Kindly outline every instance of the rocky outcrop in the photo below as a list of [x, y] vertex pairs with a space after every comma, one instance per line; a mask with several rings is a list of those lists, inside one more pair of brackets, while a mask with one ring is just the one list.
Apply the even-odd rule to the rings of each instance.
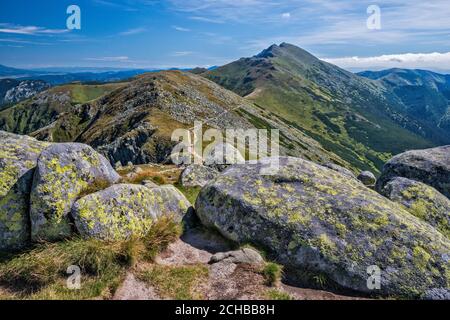
[[420, 182], [400, 177], [396, 177], [389, 181], [382, 189], [382, 194], [389, 198], [391, 200], [399, 203], [405, 206], [408, 211], [415, 216], [429, 223], [440, 231], [450, 239], [450, 200], [433, 188]]
[[[414, 216], [400, 206], [364, 186], [359, 182], [334, 171], [299, 158], [280, 158], [280, 169], [274, 176], [263, 176], [259, 174], [261, 167], [266, 165], [264, 160], [255, 165], [250, 164], [236, 165], [229, 168], [201, 191], [196, 203], [197, 214], [205, 225], [217, 229], [227, 238], [242, 243], [251, 243], [265, 248], [290, 270], [296, 272], [306, 271], [324, 275], [332, 282], [341, 287], [365, 293], [407, 297], [429, 297], [432, 292], [448, 292], [450, 241], [429, 224]], [[381, 290], [370, 290], [368, 284], [368, 267], [377, 266], [381, 271]]]
[[388, 181], [395, 177], [403, 177], [422, 182], [433, 187], [448, 198], [450, 198], [450, 145], [430, 149], [409, 151], [396, 156], [386, 163], [384, 167], [381, 175], [377, 183], [377, 189], [380, 193]]
[[66, 143], [64, 144], [55, 144], [45, 149], [39, 157], [32, 187], [30, 216], [31, 222], [31, 234], [33, 240], [57, 240], [69, 236], [72, 232], [68, 216], [74, 203], [82, 192], [96, 185], [110, 185], [118, 181], [120, 177], [114, 170], [106, 159], [87, 145], [75, 143]]
[[147, 233], [154, 222], [163, 216], [170, 217], [180, 221], [187, 212], [192, 206], [184, 196], [175, 188], [171, 186], [165, 186], [157, 188], [150, 188], [143, 186], [135, 185], [119, 184], [98, 192], [86, 196], [78, 200], [74, 205], [72, 211], [72, 215], [77, 229], [82, 236], [88, 238], [96, 238], [109, 241], [116, 240], [124, 240], [133, 237], [138, 237], [143, 236]]
[[175, 143], [166, 138], [155, 136], [157, 128], [148, 123], [143, 123], [136, 128], [128, 131], [127, 133], [108, 144], [104, 144], [98, 147], [97, 150], [108, 158], [111, 163], [121, 163], [123, 166], [129, 162], [136, 164], [155, 163], [163, 162], [167, 158], [175, 144]]
[[206, 185], [210, 181], [214, 179], [219, 173], [219, 172], [214, 169], [205, 166], [193, 164], [189, 166], [181, 173], [180, 178], [180, 184], [185, 187], [202, 187]]
[[357, 179], [362, 182], [365, 186], [372, 187], [374, 187], [376, 183], [376, 178], [374, 174], [372, 172], [368, 171], [363, 171], [358, 175]]
[[41, 80], [26, 80], [22, 81], [16, 86], [7, 91], [4, 98], [4, 103], [16, 103], [22, 100], [24, 100], [32, 97], [38, 93], [47, 89], [51, 87], [49, 84]]
[[0, 250], [12, 250], [20, 248], [26, 245], [30, 239], [29, 230], [29, 219], [28, 215], [30, 194], [33, 175], [40, 152], [48, 145], [26, 136], [21, 136], [0, 131], [0, 238]]

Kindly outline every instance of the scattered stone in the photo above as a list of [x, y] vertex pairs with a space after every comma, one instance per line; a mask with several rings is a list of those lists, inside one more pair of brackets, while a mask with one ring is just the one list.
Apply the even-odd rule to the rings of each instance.
[[209, 263], [212, 264], [223, 261], [224, 262], [229, 262], [235, 264], [245, 264], [256, 265], [260, 266], [264, 264], [264, 260], [260, 254], [256, 251], [252, 249], [248, 248], [244, 248], [244, 249], [222, 253], [218, 253], [212, 256]]
[[362, 182], [365, 186], [372, 187], [374, 187], [376, 183], [376, 178], [374, 174], [372, 172], [368, 171], [363, 171], [358, 175], [357, 179]]

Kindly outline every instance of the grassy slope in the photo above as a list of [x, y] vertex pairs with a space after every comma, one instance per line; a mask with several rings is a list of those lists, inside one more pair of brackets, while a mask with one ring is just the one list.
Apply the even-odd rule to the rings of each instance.
[[[3, 294], [0, 290], [0, 299], [31, 299], [35, 300], [48, 299], [75, 299], [73, 300], [100, 298], [110, 298], [123, 279], [125, 272], [140, 262], [147, 262], [151, 261], [172, 242], [180, 236], [182, 231], [182, 226], [168, 219], [159, 219], [153, 226], [147, 235], [142, 239], [135, 239], [119, 242], [104, 242], [93, 239], [86, 240], [76, 238], [56, 243], [41, 243], [21, 254], [4, 256], [0, 260], [0, 288], [8, 288], [8, 292]], [[72, 290], [67, 288], [66, 280], [68, 276], [67, 268], [73, 265], [81, 268], [81, 290]]]
[[[76, 112], [72, 112], [75, 105], [82, 104], [92, 101], [124, 85], [121, 83], [112, 83], [114, 84], [94, 85], [72, 84], [54, 87], [30, 99], [21, 102], [16, 105], [4, 110], [0, 112], [0, 130], [4, 130], [22, 134], [29, 134], [50, 124], [55, 121], [60, 114], [68, 113], [64, 120], [67, 128], [70, 128], [78, 125], [80, 119]], [[55, 132], [53, 141], [57, 142], [68, 141], [72, 135], [67, 133]]]

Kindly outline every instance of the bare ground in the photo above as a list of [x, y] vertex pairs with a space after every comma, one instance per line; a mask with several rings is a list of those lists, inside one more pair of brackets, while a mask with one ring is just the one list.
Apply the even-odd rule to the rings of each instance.
[[[196, 284], [195, 291], [201, 293], [202, 298], [208, 300], [263, 300], [268, 298], [267, 292], [274, 289], [265, 285], [265, 280], [258, 268], [250, 265], [236, 264], [224, 261], [212, 264], [207, 264], [214, 253], [229, 251], [233, 249], [228, 242], [218, 235], [197, 229], [189, 229], [180, 239], [173, 243], [160, 255], [155, 259], [155, 263], [166, 266], [174, 266], [205, 265], [209, 272], [208, 279]], [[138, 279], [133, 273], [145, 269], [146, 265], [139, 265], [134, 270], [128, 273], [125, 280], [115, 293], [113, 300], [157, 300], [161, 299], [156, 288]], [[294, 300], [340, 300], [359, 299], [352, 297], [344, 296], [325, 291], [295, 287], [280, 283], [275, 289], [280, 292], [289, 294]]]

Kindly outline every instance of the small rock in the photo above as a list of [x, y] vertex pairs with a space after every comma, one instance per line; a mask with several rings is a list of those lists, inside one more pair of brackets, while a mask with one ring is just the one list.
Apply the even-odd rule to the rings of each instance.
[[362, 171], [357, 178], [360, 181], [366, 186], [372, 187], [375, 186], [376, 182], [376, 178], [374, 174], [372, 172], [368, 171]]
[[212, 264], [219, 262], [228, 262], [236, 264], [241, 264], [260, 265], [264, 264], [264, 260], [260, 254], [256, 251], [252, 249], [248, 248], [244, 248], [244, 249], [222, 253], [218, 253], [212, 256], [209, 263]]

